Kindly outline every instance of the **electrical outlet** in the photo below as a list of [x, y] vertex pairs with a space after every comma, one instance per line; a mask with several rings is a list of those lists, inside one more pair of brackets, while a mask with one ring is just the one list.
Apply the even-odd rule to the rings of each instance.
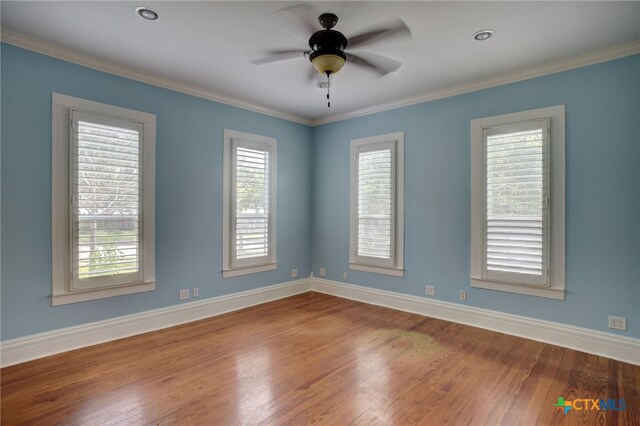
[[319, 275], [321, 276], [325, 276], [326, 274], [326, 269], [324, 267], [320, 267], [322, 268], [319, 268]]
[[627, 330], [626, 318], [624, 317], [610, 316], [608, 318], [608, 328], [613, 329], [625, 331]]
[[425, 291], [426, 295], [431, 296], [435, 296], [435, 288], [432, 286], [425, 286]]
[[348, 274], [347, 272], [343, 272], [342, 278], [344, 279], [342, 280], [347, 280], [348, 278]]
[[189, 289], [181, 289], [179, 292], [179, 299], [182, 300], [189, 299]]
[[296, 269], [291, 269], [291, 277], [295, 277], [294, 278], [298, 276], [298, 270]]
[[459, 296], [460, 300], [465, 301], [466, 301], [467, 297], [466, 295], [466, 291], [462, 290], [459, 292]]
[[199, 296], [199, 289], [197, 288], [192, 288], [192, 297], [196, 298], [197, 297]]

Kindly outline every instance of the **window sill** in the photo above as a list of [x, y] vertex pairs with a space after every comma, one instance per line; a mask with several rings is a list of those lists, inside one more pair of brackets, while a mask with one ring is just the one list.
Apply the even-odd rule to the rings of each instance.
[[277, 269], [277, 263], [266, 264], [262, 265], [246, 267], [234, 269], [223, 270], [222, 275], [223, 273], [223, 278], [228, 278], [245, 275], [268, 271], [275, 270]]
[[352, 263], [350, 263], [349, 266], [350, 269], [360, 271], [381, 274], [398, 277], [404, 277], [404, 270], [402, 269], [388, 268], [372, 266]]
[[565, 300], [565, 293], [564, 289], [551, 288], [545, 287], [539, 287], [521, 284], [514, 284], [492, 281], [475, 277], [471, 277], [471, 287], [521, 294], [541, 297], [559, 300]]
[[145, 292], [155, 290], [155, 281], [150, 281], [130, 285], [82, 291], [72, 292], [66, 292], [52, 295], [52, 306], [56, 306], [86, 301], [99, 299], [117, 296]]

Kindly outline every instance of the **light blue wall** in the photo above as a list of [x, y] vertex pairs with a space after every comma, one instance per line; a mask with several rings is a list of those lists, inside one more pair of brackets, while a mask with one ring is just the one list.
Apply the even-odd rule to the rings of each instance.
[[[1, 300], [2, 340], [176, 304], [180, 288], [200, 287], [199, 300], [290, 280], [289, 269], [297, 267], [301, 277], [309, 276], [310, 271], [311, 223], [310, 202], [311, 128], [293, 123], [110, 75], [7, 45], [2, 43], [1, 61], [2, 103], [2, 219]], [[51, 307], [51, 92], [55, 92], [157, 114], [156, 214], [156, 291], [55, 307]], [[278, 271], [222, 280], [221, 275], [222, 159], [223, 128], [270, 136], [278, 139]]]
[[[349, 273], [349, 282], [408, 294], [423, 295], [425, 284], [435, 285], [438, 299], [456, 302], [459, 289], [468, 290], [467, 304], [606, 331], [607, 314], [626, 316], [630, 331], [621, 334], [640, 338], [640, 55], [518, 83], [313, 128], [288, 122], [110, 75], [2, 44], [2, 161], [1, 320], [2, 340], [176, 304], [179, 288], [200, 287], [201, 299], [288, 281], [290, 268], [297, 267], [302, 278], [324, 265], [329, 279], [341, 281], [343, 271]], [[50, 307], [51, 277], [50, 205], [51, 141], [51, 95], [52, 91], [157, 114], [156, 249], [157, 291], [56, 307]], [[567, 104], [567, 297], [565, 302], [469, 288], [470, 183], [469, 162], [469, 121], [474, 118], [555, 105]], [[224, 127], [278, 138], [278, 271], [221, 280], [221, 258], [222, 134]], [[348, 270], [349, 140], [397, 131], [405, 131], [406, 169], [406, 277], [401, 279]]]
[[[313, 268], [317, 276], [319, 267], [326, 267], [328, 279], [342, 281], [342, 272], [349, 272], [348, 282], [413, 295], [424, 295], [425, 284], [436, 286], [436, 299], [459, 303], [458, 290], [467, 290], [469, 305], [606, 331], [608, 315], [625, 316], [628, 321], [628, 336], [640, 337], [640, 54], [627, 58], [517, 83], [321, 126], [314, 129], [313, 210]], [[549, 106], [566, 104], [566, 179], [566, 300], [562, 301], [470, 288], [470, 119]], [[405, 131], [405, 278], [397, 278], [348, 270], [349, 143], [351, 139], [396, 132]]]

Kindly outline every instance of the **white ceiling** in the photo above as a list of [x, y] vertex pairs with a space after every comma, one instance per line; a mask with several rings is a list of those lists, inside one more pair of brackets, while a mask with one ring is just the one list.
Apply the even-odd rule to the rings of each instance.
[[[284, 27], [274, 12], [297, 3], [285, 2], [224, 2], [142, 1], [135, 2], [59, 2], [1, 1], [2, 27], [17, 33], [243, 101], [285, 112], [310, 120], [316, 120], [410, 97], [415, 95], [584, 54], [640, 39], [640, 2], [310, 2], [318, 14], [327, 10], [337, 14], [340, 20], [336, 28], [348, 37], [393, 17], [402, 18], [412, 31], [412, 39], [385, 40], [353, 53], [370, 51], [401, 60], [404, 65], [396, 72], [382, 77], [349, 64], [332, 79], [332, 108], [326, 106], [325, 93], [308, 80], [310, 63], [303, 58], [258, 66], [251, 64], [250, 59], [261, 58], [268, 49], [308, 48], [307, 41]], [[152, 22], [141, 19], [133, 9], [141, 4], [157, 10], [161, 19]], [[472, 41], [472, 33], [485, 28], [495, 29], [495, 36], [486, 42]], [[324, 78], [317, 73], [316, 82]]]

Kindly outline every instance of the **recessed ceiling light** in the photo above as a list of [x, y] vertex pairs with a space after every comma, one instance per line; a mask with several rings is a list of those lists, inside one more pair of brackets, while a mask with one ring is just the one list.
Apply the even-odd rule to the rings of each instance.
[[329, 86], [329, 82], [323, 81], [325, 82], [321, 82], [317, 83], [316, 87], [320, 89], [327, 89]]
[[485, 29], [477, 32], [473, 35], [473, 38], [477, 41], [483, 41], [488, 39], [494, 34], [494, 30], [489, 29]]
[[159, 16], [157, 12], [152, 9], [145, 6], [138, 6], [140, 7], [136, 7], [135, 11], [143, 18], [149, 20], [157, 20]]

